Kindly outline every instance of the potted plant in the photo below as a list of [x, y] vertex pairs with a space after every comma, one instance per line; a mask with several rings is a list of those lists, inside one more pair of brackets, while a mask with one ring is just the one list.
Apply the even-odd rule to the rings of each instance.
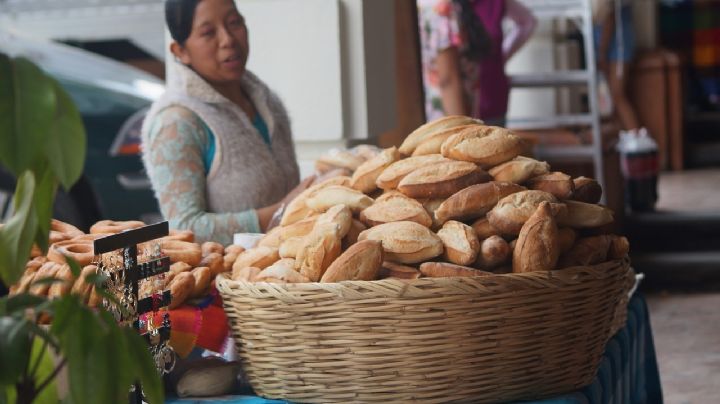
[[[0, 403], [60, 402], [54, 382], [61, 371], [67, 374], [67, 396], [62, 401], [76, 403], [104, 403], [127, 402], [130, 386], [136, 382], [141, 383], [146, 401], [159, 404], [163, 399], [162, 383], [143, 339], [132, 329], [119, 326], [108, 311], [90, 309], [76, 296], [70, 295], [52, 300], [28, 294], [0, 298]], [[46, 253], [54, 196], [59, 185], [67, 189], [80, 177], [85, 159], [86, 139], [81, 118], [72, 100], [56, 81], [27, 59], [8, 57], [0, 53], [0, 163], [18, 178], [13, 201], [13, 214], [0, 229], [0, 278], [7, 286], [15, 283], [22, 275], [34, 243]], [[41, 317], [52, 319], [48, 326], [39, 326], [36, 321]], [[70, 266], [76, 278], [81, 268], [69, 259]], [[91, 280], [98, 286], [104, 281], [100, 275]]]

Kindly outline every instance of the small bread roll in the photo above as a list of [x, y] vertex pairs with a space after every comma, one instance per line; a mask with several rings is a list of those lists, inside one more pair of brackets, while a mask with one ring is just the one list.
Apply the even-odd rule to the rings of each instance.
[[315, 163], [316, 170], [322, 173], [338, 168], [344, 168], [354, 172], [365, 160], [365, 158], [355, 153], [346, 150], [332, 149], [318, 158]]
[[411, 172], [417, 169], [431, 164], [450, 160], [439, 154], [430, 154], [432, 155], [427, 155], [411, 157], [394, 162], [383, 171], [379, 176], [376, 181], [377, 186], [382, 189], [387, 190], [396, 189], [402, 179]]
[[232, 279], [238, 281], [254, 282], [257, 275], [262, 271], [258, 268], [254, 267], [246, 267], [237, 272], [232, 274]]
[[623, 236], [611, 235], [611, 244], [608, 253], [608, 258], [613, 259], [619, 259], [623, 258], [627, 256], [629, 252], [629, 242], [627, 238]]
[[359, 166], [352, 176], [350, 186], [355, 189], [366, 194], [373, 192], [377, 187], [376, 180], [384, 170], [393, 163], [399, 160], [401, 156], [396, 147], [391, 147], [384, 150], [378, 155]]
[[544, 201], [552, 203], [551, 207], [554, 214], [560, 213], [565, 207], [561, 204], [556, 204], [557, 200], [553, 195], [543, 191], [529, 190], [515, 193], [502, 198], [497, 205], [486, 215], [491, 225], [499, 230], [503, 234], [514, 235], [518, 234], [523, 225], [536, 210], [540, 203]]
[[507, 262], [511, 258], [512, 250], [506, 240], [499, 236], [495, 235], [483, 240], [480, 244], [480, 252], [475, 263], [476, 267], [483, 269], [493, 269]]
[[202, 242], [201, 247], [202, 257], [206, 257], [208, 255], [212, 253], [217, 253], [224, 256], [224, 251], [225, 249], [223, 245], [219, 243], [211, 241], [207, 241], [203, 243]]
[[608, 235], [598, 235], [578, 239], [575, 243], [572, 248], [561, 255], [559, 260], [558, 267], [563, 268], [574, 266], [584, 266], [597, 264], [607, 260], [608, 254], [612, 241], [612, 237]]
[[444, 256], [449, 262], [460, 265], [470, 265], [475, 261], [480, 250], [480, 243], [473, 229], [469, 226], [460, 222], [451, 220], [445, 223], [441, 229], [437, 233], [444, 245]]
[[574, 187], [574, 191], [572, 199], [582, 202], [594, 204], [598, 203], [602, 196], [602, 188], [598, 182], [593, 179], [582, 176], [577, 178], [573, 179]]
[[380, 224], [398, 221], [413, 221], [429, 228], [432, 224], [432, 220], [422, 204], [414, 199], [407, 197], [400, 193], [393, 194], [385, 194], [380, 197], [369, 207], [363, 210], [360, 214], [360, 220], [364, 223], [371, 227]]
[[557, 199], [562, 200], [569, 199], [573, 195], [574, 189], [574, 184], [572, 179], [569, 175], [559, 172], [550, 173], [531, 178], [527, 183], [528, 189], [539, 190], [547, 192], [555, 196]]
[[301, 237], [306, 235], [310, 233], [314, 227], [315, 223], [319, 217], [319, 215], [314, 215], [298, 221], [289, 225], [280, 227], [280, 237], [281, 241], [284, 241], [294, 237]]
[[399, 148], [399, 151], [406, 156], [410, 156], [418, 146], [421, 143], [427, 138], [433, 134], [456, 126], [475, 124], [482, 124], [482, 121], [467, 116], [457, 115], [452, 115], [440, 118], [422, 125], [407, 136]]
[[312, 282], [307, 278], [296, 271], [284, 265], [273, 265], [263, 270], [254, 277], [254, 282], [263, 282], [284, 284], [291, 283], [303, 283]]
[[341, 239], [339, 236], [339, 227], [335, 224], [330, 223], [319, 226], [316, 225], [312, 232], [304, 238], [303, 243], [297, 255], [295, 266], [299, 273], [307, 278], [312, 282], [318, 282], [322, 277], [326, 270], [330, 265], [341, 253]]
[[398, 190], [407, 196], [414, 198], [446, 198], [459, 191], [471, 185], [489, 181], [492, 178], [486, 172], [472, 163], [460, 161], [445, 162], [437, 163], [420, 168], [410, 173], [401, 180], [398, 186]]
[[443, 223], [451, 219], [462, 220], [472, 219], [484, 216], [489, 211], [503, 198], [511, 194], [525, 190], [525, 187], [513, 183], [492, 181], [487, 183], [472, 185], [459, 191], [451, 196], [441, 204], [435, 212], [435, 216], [438, 222]]
[[476, 125], [463, 125], [447, 129], [433, 133], [426, 137], [417, 147], [413, 152], [411, 156], [416, 156], [436, 154], [440, 153], [442, 144], [451, 136], [463, 130]]
[[208, 267], [210, 270], [213, 278], [217, 275], [225, 271], [224, 262], [224, 258], [222, 254], [216, 253], [210, 253], [202, 259], [199, 265], [201, 267]]
[[280, 259], [277, 248], [267, 247], [256, 247], [247, 250], [240, 254], [233, 265], [232, 269], [234, 273], [246, 267], [256, 267], [260, 269], [264, 269]]
[[356, 219], [352, 219], [352, 223], [351, 224], [350, 229], [347, 234], [342, 240], [342, 249], [345, 250], [358, 241], [359, 234], [363, 231], [367, 229], [367, 228], [363, 223]]
[[431, 229], [439, 229], [444, 222], [440, 222], [437, 218], [435, 213], [446, 199], [440, 198], [433, 199], [424, 199], [418, 200], [423, 206], [428, 213], [432, 220], [432, 224]]
[[502, 234], [499, 229], [492, 226], [487, 218], [483, 217], [475, 221], [471, 226], [475, 232], [479, 240], [483, 240], [491, 237], [496, 235], [499, 236]]
[[92, 292], [93, 283], [91, 283], [87, 280], [88, 276], [92, 275], [97, 274], [97, 265], [88, 265], [82, 269], [80, 275], [74, 283], [70, 293], [76, 295], [80, 296], [81, 300], [86, 304], [90, 296], [91, 290]]
[[225, 247], [225, 255], [232, 254], [238, 255], [246, 250], [245, 249], [244, 247], [239, 245], [232, 244]]
[[382, 267], [379, 274], [379, 279], [418, 279], [421, 275], [418, 269], [413, 267], [394, 263], [387, 261], [382, 262]]
[[567, 227], [562, 227], [558, 229], [558, 246], [561, 254], [569, 250], [573, 246], [575, 242], [577, 237], [577, 233], [574, 229]]
[[359, 191], [348, 187], [336, 185], [331, 185], [320, 190], [306, 200], [306, 205], [313, 210], [317, 212], [324, 212], [337, 205], [343, 204], [348, 206], [352, 212], [358, 212], [368, 207], [373, 203], [373, 199]]
[[[37, 282], [44, 279], [49, 279], [55, 277], [57, 271], [61, 268], [63, 264], [59, 264], [51, 261], [48, 261], [39, 268], [36, 273], [32, 281], [33, 282]], [[50, 283], [44, 283], [40, 284], [35, 284], [31, 285], [29, 289], [29, 293], [38, 296], [46, 296], [48, 293], [50, 287]]]
[[548, 162], [543, 162], [530, 158], [522, 156], [518, 156], [513, 159], [492, 168], [488, 171], [495, 181], [506, 182], [521, 184], [525, 183], [528, 179], [548, 173], [550, 168]]
[[190, 271], [194, 278], [195, 284], [193, 290], [190, 296], [193, 297], [198, 297], [202, 296], [207, 290], [214, 276], [210, 268], [206, 267], [198, 267]]
[[349, 248], [336, 259], [328, 268], [319, 282], [338, 282], [347, 280], [364, 281], [369, 281], [377, 278], [383, 261], [383, 251], [381, 242], [373, 240], [364, 240], [356, 243]]
[[327, 224], [333, 224], [337, 225], [338, 236], [341, 238], [345, 237], [350, 229], [352, 222], [352, 214], [350, 208], [346, 205], [340, 204], [332, 207], [324, 213], [320, 215], [315, 223], [314, 227], [323, 226]]
[[421, 264], [419, 269], [423, 276], [428, 277], [476, 277], [494, 275], [493, 273], [480, 270], [464, 266], [442, 262], [426, 262]]
[[513, 159], [521, 153], [525, 145], [521, 139], [509, 130], [501, 127], [487, 126], [482, 125], [466, 129], [448, 138], [441, 147], [441, 154], [446, 157], [457, 160], [473, 162], [484, 168], [492, 167]]
[[601, 205], [592, 204], [570, 200], [564, 201], [567, 207], [565, 214], [558, 215], [558, 225], [576, 228], [589, 228], [602, 226], [614, 222], [612, 210]]
[[170, 284], [171, 300], [168, 309], [172, 310], [180, 306], [191, 296], [195, 289], [195, 278], [191, 272], [182, 272], [175, 277]]
[[52, 299], [53, 298], [65, 296], [70, 293], [71, 290], [75, 281], [75, 278], [68, 264], [62, 264], [58, 269], [54, 277], [61, 282], [52, 283], [48, 291], [48, 297]]
[[426, 227], [414, 222], [405, 221], [382, 224], [363, 231], [358, 238], [359, 241], [366, 240], [374, 240], [381, 241], [386, 259], [394, 262], [405, 263], [416, 263], [424, 261], [442, 254], [443, 250], [443, 244], [440, 238]]
[[263, 246], [275, 248], [279, 248], [281, 241], [281, 234], [282, 230], [281, 226], [277, 226], [272, 229], [266, 234], [257, 242], [257, 246]]
[[559, 254], [558, 239], [558, 229], [548, 201], [541, 201], [536, 210], [525, 223], [520, 231], [516, 246], [513, 251], [513, 272], [518, 273], [536, 271], [548, 271], [554, 269], [557, 263]]
[[286, 226], [301, 220], [316, 213], [311, 208], [306, 205], [306, 200], [319, 191], [327, 187], [336, 185], [345, 186], [349, 186], [351, 181], [350, 177], [344, 176], [336, 176], [328, 179], [318, 184], [313, 185], [303, 191], [288, 204], [283, 214], [280, 224], [282, 226]]
[[296, 258], [298, 253], [304, 242], [305, 238], [301, 236], [302, 237], [292, 237], [284, 241], [281, 245], [279, 249], [279, 256], [282, 258]]

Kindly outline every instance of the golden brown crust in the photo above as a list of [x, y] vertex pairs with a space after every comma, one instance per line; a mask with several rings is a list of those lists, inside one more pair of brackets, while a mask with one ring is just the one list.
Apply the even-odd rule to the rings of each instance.
[[312, 210], [318, 212], [324, 212], [333, 207], [340, 204], [347, 205], [352, 212], [358, 212], [368, 207], [373, 203], [373, 199], [359, 191], [348, 187], [337, 185], [331, 185], [318, 191], [312, 196], [306, 199], [305, 203]]
[[171, 262], [184, 262], [192, 266], [195, 266], [199, 264], [202, 258], [202, 252], [200, 246], [195, 243], [173, 240], [163, 240], [161, 243], [162, 252], [169, 257]]
[[562, 205], [556, 203], [557, 199], [553, 195], [543, 191], [530, 190], [514, 193], [503, 198], [496, 205], [487, 215], [487, 217], [491, 225], [499, 230], [502, 234], [511, 235], [518, 235], [523, 225], [536, 210], [540, 203], [544, 201], [554, 203], [550, 205], [554, 213], [562, 211]]
[[459, 115], [450, 115], [435, 120], [422, 125], [409, 134], [398, 149], [403, 154], [407, 156], [411, 155], [417, 147], [417, 146], [434, 133], [439, 132], [454, 127], [471, 124], [482, 124], [482, 121], [465, 116]]
[[437, 233], [444, 245], [444, 256], [449, 262], [460, 265], [470, 265], [476, 260], [480, 247], [480, 243], [473, 229], [469, 226], [460, 222], [451, 220], [445, 223], [441, 229]]
[[208, 241], [201, 244], [202, 257], [205, 257], [212, 253], [217, 253], [224, 256], [224, 251], [225, 249], [223, 245], [219, 243], [211, 241]]
[[573, 246], [575, 242], [577, 237], [577, 233], [574, 229], [567, 227], [562, 227], [558, 229], [558, 246], [561, 254], [569, 250]]
[[193, 290], [190, 297], [199, 297], [203, 295], [207, 290], [214, 276], [210, 268], [206, 267], [197, 267], [191, 271], [195, 281]]
[[592, 204], [570, 200], [564, 201], [567, 207], [566, 213], [557, 215], [559, 225], [575, 228], [587, 228], [598, 227], [614, 222], [612, 210], [601, 205]]
[[480, 270], [464, 266], [442, 262], [426, 262], [421, 264], [419, 269], [423, 276], [428, 277], [476, 277], [493, 275], [493, 273]]
[[594, 204], [598, 203], [600, 201], [602, 194], [602, 188], [598, 182], [594, 179], [581, 176], [573, 179], [574, 187], [574, 191], [572, 199], [582, 202]]
[[418, 169], [405, 176], [400, 182], [398, 186], [398, 190], [407, 196], [414, 198], [446, 198], [466, 187], [476, 184], [489, 181], [491, 178], [485, 171], [479, 168], [473, 163], [458, 161], [451, 161], [432, 164]]
[[292, 237], [284, 241], [281, 245], [279, 249], [279, 256], [282, 258], [296, 258], [300, 249], [301, 249], [304, 242], [305, 236], [299, 236], [297, 237]]
[[195, 278], [191, 272], [182, 272], [173, 279], [169, 286], [172, 298], [170, 304], [168, 305], [168, 309], [174, 309], [182, 305], [192, 294], [195, 288]]
[[359, 166], [352, 176], [350, 186], [355, 189], [367, 194], [377, 189], [376, 180], [384, 170], [393, 163], [399, 160], [401, 156], [396, 147], [392, 147], [384, 150], [378, 155]]
[[316, 222], [320, 215], [314, 215], [303, 219], [289, 225], [280, 227], [280, 237], [282, 241], [286, 240], [293, 237], [305, 236], [311, 232]]
[[328, 268], [321, 278], [320, 282], [338, 282], [347, 280], [364, 281], [369, 281], [377, 278], [383, 261], [383, 251], [381, 241], [365, 240], [357, 242], [340, 255]]
[[424, 138], [422, 141], [413, 152], [411, 156], [417, 156], [435, 154], [440, 154], [442, 144], [451, 136], [463, 130], [476, 125], [477, 124], [472, 125], [463, 125], [439, 131], [431, 134]]
[[213, 278], [220, 273], [225, 272], [224, 259], [223, 255], [216, 252], [213, 252], [204, 257], [198, 265], [200, 267], [208, 267], [212, 274]]
[[480, 252], [475, 263], [475, 266], [481, 269], [493, 269], [509, 261], [512, 254], [512, 250], [506, 240], [499, 236], [495, 235], [481, 241]]
[[69, 236], [69, 238], [73, 238], [86, 234], [80, 230], [76, 227], [68, 223], [66, 223], [56, 219], [51, 219], [50, 230], [58, 232], [63, 233]]
[[321, 226], [316, 226], [311, 233], [304, 238], [302, 246], [298, 252], [295, 267], [301, 275], [306, 277], [313, 282], [318, 282], [322, 277], [325, 271], [330, 265], [341, 253], [341, 239], [338, 233], [338, 226], [334, 224], [326, 224]]
[[349, 231], [352, 223], [352, 213], [350, 209], [347, 205], [340, 204], [332, 207], [324, 213], [320, 215], [315, 223], [314, 227], [320, 227], [329, 224], [333, 224], [337, 226], [338, 237], [342, 238], [345, 237]]
[[511, 194], [525, 190], [523, 186], [511, 183], [493, 181], [486, 183], [473, 185], [459, 191], [451, 196], [441, 204], [435, 212], [435, 216], [438, 222], [443, 223], [450, 219], [465, 220], [477, 218], [483, 216], [497, 204], [499, 200]]
[[242, 269], [236, 273], [232, 274], [232, 279], [234, 280], [250, 282], [254, 282], [256, 277], [261, 271], [259, 268], [253, 267], [247, 267]]
[[308, 278], [302, 275], [293, 269], [294, 264], [294, 260], [290, 259], [284, 259], [258, 273], [254, 278], [253, 282], [259, 282], [278, 283], [282, 284], [289, 283], [303, 283], [312, 282]]
[[100, 233], [110, 233], [114, 234], [129, 230], [130, 230], [145, 226], [145, 223], [140, 221], [123, 221], [105, 220], [101, 220], [92, 225], [89, 230], [91, 234]]
[[574, 184], [572, 178], [568, 175], [561, 172], [553, 172], [550, 173], [531, 178], [527, 183], [528, 189], [539, 190], [547, 192], [553, 195], [560, 200], [570, 199], [574, 191]]
[[629, 242], [627, 238], [623, 236], [611, 235], [611, 243], [610, 247], [608, 251], [608, 258], [613, 259], [619, 259], [623, 258], [627, 256], [629, 252]]
[[558, 264], [559, 269], [573, 266], [584, 266], [597, 264], [607, 260], [609, 249], [613, 239], [608, 235], [598, 235], [578, 239], [571, 249], [561, 255]]
[[550, 168], [547, 162], [543, 162], [530, 158], [522, 156], [518, 156], [513, 159], [489, 169], [489, 174], [493, 177], [495, 181], [506, 182], [521, 184], [525, 183], [528, 179], [548, 173]]
[[256, 267], [260, 269], [264, 269], [280, 259], [277, 248], [267, 247], [257, 247], [246, 250], [238, 256], [232, 267], [233, 273], [237, 272], [246, 267]]
[[52, 298], [61, 297], [67, 295], [71, 290], [75, 281], [75, 278], [68, 264], [63, 264], [57, 269], [55, 276], [56, 279], [60, 280], [60, 282], [53, 283], [50, 287], [48, 291], [48, 297], [52, 299]]
[[350, 177], [344, 176], [336, 176], [328, 179], [322, 182], [313, 185], [303, 191], [288, 204], [283, 214], [280, 225], [285, 226], [299, 221], [316, 213], [311, 208], [306, 205], [306, 200], [324, 188], [330, 186], [336, 185], [349, 186], [351, 181]]
[[499, 236], [502, 234], [499, 229], [492, 226], [486, 216], [475, 221], [471, 226], [480, 240], [483, 240], [495, 235]]
[[396, 194], [386, 194], [380, 197], [369, 207], [363, 210], [360, 214], [360, 220], [364, 223], [371, 227], [377, 225], [397, 221], [413, 221], [429, 228], [432, 224], [432, 220], [422, 204], [414, 199], [406, 197], [402, 194], [398, 193]]
[[381, 268], [378, 278], [381, 279], [417, 279], [422, 275], [417, 268], [410, 266], [393, 263], [394, 262], [384, 261]]
[[268, 247], [279, 248], [281, 241], [281, 226], [276, 226], [267, 233], [257, 242], [257, 246], [264, 246]]
[[519, 155], [524, 147], [523, 140], [507, 129], [499, 127], [479, 125], [466, 129], [448, 138], [441, 147], [441, 155], [457, 160], [473, 162], [484, 168], [492, 167], [512, 159]]
[[549, 202], [544, 201], [540, 203], [535, 211], [525, 223], [522, 227], [515, 247], [513, 251], [513, 272], [518, 273], [536, 271], [548, 271], [554, 269], [557, 263], [559, 254], [557, 226]]
[[432, 164], [445, 161], [451, 161], [439, 154], [433, 154], [431, 155], [427, 155], [411, 157], [397, 161], [392, 164], [385, 169], [376, 180], [377, 187], [386, 190], [396, 189], [400, 182], [405, 176], [419, 168]]
[[394, 262], [405, 263], [418, 263], [442, 254], [443, 250], [443, 244], [440, 238], [426, 227], [414, 222], [405, 221], [382, 224], [363, 231], [358, 238], [360, 240], [374, 240], [381, 241], [387, 259]]
[[352, 223], [351, 224], [350, 229], [347, 234], [342, 240], [342, 249], [345, 250], [358, 241], [359, 234], [363, 231], [367, 229], [367, 228], [363, 223], [356, 219], [352, 219]]

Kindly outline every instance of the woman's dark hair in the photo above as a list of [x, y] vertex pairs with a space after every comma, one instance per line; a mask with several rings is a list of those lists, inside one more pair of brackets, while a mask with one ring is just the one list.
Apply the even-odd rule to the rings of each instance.
[[165, 17], [168, 28], [172, 38], [182, 46], [191, 34], [193, 20], [196, 7], [200, 0], [166, 0], [165, 5]]
[[492, 51], [492, 44], [491, 39], [483, 23], [473, 9], [473, 2], [470, 0], [452, 0], [459, 13], [461, 30], [465, 40], [465, 45], [462, 51], [465, 57], [471, 60], [481, 60], [488, 56]]

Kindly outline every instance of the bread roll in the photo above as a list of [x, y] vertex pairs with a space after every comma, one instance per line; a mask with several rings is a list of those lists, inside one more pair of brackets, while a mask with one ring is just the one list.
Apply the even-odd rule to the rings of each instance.
[[353, 219], [351, 223], [350, 229], [347, 234], [342, 240], [342, 249], [345, 250], [357, 242], [359, 235], [362, 231], [366, 230], [367, 228], [363, 223], [355, 219]]
[[444, 222], [440, 222], [437, 218], [435, 214], [437, 210], [442, 204], [446, 199], [442, 198], [437, 198], [433, 199], [424, 199], [418, 200], [423, 206], [428, 213], [432, 220], [432, 224], [431, 229], [439, 229]]
[[396, 147], [392, 147], [384, 150], [378, 155], [362, 164], [353, 174], [351, 180], [351, 187], [363, 193], [367, 194], [377, 189], [376, 180], [386, 168], [401, 158], [401, 156]]
[[473, 229], [469, 226], [457, 221], [447, 221], [437, 233], [444, 245], [444, 256], [449, 262], [460, 265], [468, 265], [474, 263], [480, 248], [480, 243]]
[[270, 247], [255, 247], [245, 251], [239, 255], [232, 267], [233, 273], [235, 273], [246, 267], [256, 267], [260, 269], [264, 269], [280, 259], [278, 249]]
[[488, 171], [495, 181], [506, 182], [521, 184], [525, 183], [528, 179], [548, 173], [550, 168], [548, 162], [543, 162], [530, 158], [522, 156], [518, 156], [513, 159], [492, 168]]
[[324, 173], [337, 168], [344, 168], [354, 172], [365, 160], [363, 157], [346, 150], [332, 149], [318, 158], [315, 163], [315, 169], [321, 173]]
[[253, 267], [246, 267], [237, 272], [232, 274], [232, 278], [233, 280], [250, 282], [254, 282], [256, 277], [261, 271], [259, 268]]
[[571, 249], [561, 255], [559, 260], [558, 267], [563, 268], [574, 266], [584, 266], [597, 264], [606, 261], [612, 240], [609, 235], [599, 235], [595, 236], [581, 238], [577, 240]]
[[426, 137], [417, 147], [413, 152], [412, 156], [428, 155], [440, 153], [442, 144], [451, 136], [463, 130], [476, 125], [462, 125], [433, 133]]
[[213, 278], [217, 275], [225, 271], [223, 255], [216, 253], [211, 253], [204, 257], [200, 262], [199, 267], [207, 267], [210, 269]]
[[316, 193], [324, 188], [335, 185], [346, 186], [350, 185], [351, 178], [344, 176], [336, 176], [328, 179], [318, 184], [313, 185], [303, 191], [288, 204], [284, 212], [280, 223], [283, 227], [313, 215], [315, 212], [311, 208], [306, 205], [306, 200], [311, 197]]
[[[39, 268], [36, 273], [32, 281], [33, 283], [45, 279], [49, 279], [55, 277], [57, 271], [65, 264], [60, 264], [50, 261], [48, 261]], [[29, 288], [29, 293], [38, 296], [46, 296], [48, 293], [50, 287], [50, 283], [42, 283], [40, 284], [32, 284]]]
[[294, 237], [301, 237], [306, 235], [310, 233], [314, 227], [315, 223], [319, 217], [319, 215], [314, 215], [301, 220], [300, 220], [289, 225], [280, 227], [280, 237], [281, 241], [284, 241]]
[[70, 293], [76, 295], [80, 296], [82, 302], [86, 304], [90, 296], [91, 290], [92, 292], [93, 283], [89, 282], [87, 278], [92, 275], [97, 274], [97, 265], [88, 265], [81, 270], [80, 276], [76, 280], [73, 285]]
[[473, 219], [484, 216], [489, 211], [497, 204], [499, 200], [511, 194], [525, 190], [522, 186], [512, 183], [491, 181], [487, 183], [472, 185], [452, 195], [439, 206], [435, 213], [435, 216], [438, 222], [443, 223], [450, 219], [463, 220]]
[[195, 288], [195, 278], [191, 272], [181, 272], [172, 281], [169, 286], [172, 298], [170, 304], [168, 305], [168, 309], [174, 309], [182, 305], [192, 294]]
[[572, 179], [569, 175], [559, 172], [550, 173], [531, 178], [526, 184], [529, 189], [545, 191], [553, 195], [560, 200], [568, 199], [573, 195], [574, 189], [574, 184]]
[[567, 227], [562, 227], [558, 229], [558, 246], [561, 254], [569, 250], [573, 246], [575, 242], [577, 237], [577, 233], [574, 229]]
[[201, 248], [202, 256], [205, 257], [212, 253], [219, 253], [220, 255], [224, 255], [224, 251], [225, 249], [223, 245], [219, 243], [211, 241], [208, 241], [201, 244]]
[[592, 204], [570, 200], [564, 201], [567, 207], [566, 212], [558, 215], [558, 225], [576, 228], [589, 228], [602, 226], [613, 222], [613, 212], [608, 208], [601, 205]]
[[340, 204], [332, 207], [318, 217], [314, 227], [321, 227], [327, 224], [333, 224], [337, 225], [338, 236], [341, 238], [345, 237], [350, 229], [352, 222], [352, 214], [349, 207], [346, 205]]
[[502, 234], [499, 229], [495, 228], [489, 221], [486, 217], [476, 220], [471, 226], [480, 240], [486, 239], [496, 235], [500, 236]]
[[348, 187], [336, 185], [332, 185], [324, 188], [318, 191], [312, 196], [306, 199], [306, 205], [310, 208], [317, 212], [324, 212], [337, 205], [343, 204], [348, 206], [352, 212], [358, 212], [370, 206], [373, 202], [371, 198], [359, 191]]
[[450, 160], [439, 154], [430, 154], [432, 155], [427, 155], [411, 157], [394, 162], [384, 170], [379, 176], [376, 181], [378, 187], [385, 190], [395, 189], [406, 175], [417, 169], [431, 164]]
[[359, 241], [366, 240], [374, 240], [381, 241], [386, 259], [394, 262], [405, 263], [416, 263], [424, 261], [442, 254], [443, 250], [443, 244], [441, 239], [426, 227], [414, 222], [405, 221], [382, 224], [363, 231], [358, 238]]
[[305, 237], [297, 256], [295, 267], [301, 275], [306, 277], [313, 282], [318, 282], [322, 277], [326, 270], [330, 265], [341, 253], [341, 239], [338, 233], [339, 227], [335, 224], [325, 224], [321, 226], [316, 225], [312, 232]]
[[627, 256], [629, 252], [629, 242], [627, 238], [622, 236], [611, 235], [611, 242], [610, 247], [608, 253], [608, 258], [613, 259], [621, 259]]
[[65, 296], [69, 294], [72, 288], [75, 281], [75, 278], [68, 264], [62, 264], [56, 272], [55, 277], [59, 282], [56, 282], [51, 285], [48, 291], [48, 297], [52, 299], [53, 298]]
[[368, 281], [377, 279], [383, 260], [383, 251], [381, 242], [373, 240], [363, 240], [356, 243], [349, 248], [336, 259], [328, 268], [322, 277], [320, 282], [338, 282], [348, 280], [353, 280]]
[[501, 199], [498, 203], [487, 215], [490, 224], [504, 234], [514, 235], [519, 233], [523, 225], [536, 210], [540, 203], [544, 201], [552, 203], [551, 207], [554, 214], [560, 213], [564, 208], [561, 204], [556, 204], [557, 200], [553, 195], [543, 191], [531, 190], [527, 190], [511, 194]]
[[214, 278], [213, 272], [207, 267], [197, 267], [191, 271], [195, 281], [194, 287], [190, 297], [199, 297], [204, 295], [209, 287], [211, 282]]
[[296, 258], [299, 251], [301, 249], [304, 242], [304, 236], [297, 237], [292, 237], [284, 241], [281, 245], [279, 249], [279, 256], [282, 258]]
[[554, 269], [557, 263], [559, 254], [558, 239], [558, 229], [548, 201], [542, 201], [538, 206], [536, 210], [522, 227], [519, 235], [518, 240], [513, 252], [513, 272], [518, 273], [536, 271], [548, 271]]
[[360, 144], [351, 148], [350, 151], [356, 155], [362, 157], [366, 161], [370, 160], [380, 154], [383, 150], [376, 146], [367, 144]]
[[493, 167], [514, 158], [520, 154], [524, 147], [523, 140], [507, 129], [493, 126], [474, 126], [452, 136], [445, 141], [441, 148], [441, 154], [446, 157], [458, 160], [474, 162], [483, 168]]
[[360, 220], [364, 223], [371, 227], [377, 225], [390, 222], [401, 221], [413, 221], [429, 228], [432, 224], [432, 220], [422, 204], [414, 199], [406, 197], [402, 194], [398, 193], [396, 194], [384, 195], [379, 198], [369, 207], [363, 210], [360, 214]]
[[453, 127], [472, 124], [482, 124], [482, 121], [465, 116], [457, 115], [453, 115], [440, 118], [422, 125], [407, 136], [399, 148], [399, 151], [403, 154], [407, 156], [411, 155], [420, 143], [433, 134]]
[[306, 283], [311, 281], [309, 279], [286, 265], [273, 265], [263, 270], [254, 277], [254, 282], [262, 282], [286, 284], [287, 283]]
[[279, 248], [281, 241], [281, 234], [282, 230], [281, 226], [277, 226], [272, 229], [266, 234], [258, 241], [257, 246], [264, 246], [268, 247]]
[[582, 176], [577, 178], [573, 179], [574, 187], [574, 191], [572, 199], [582, 202], [594, 204], [598, 203], [600, 201], [602, 194], [602, 188], [596, 180]]
[[398, 190], [407, 196], [414, 198], [446, 198], [466, 187], [476, 184], [489, 181], [491, 178], [485, 171], [479, 168], [473, 163], [458, 161], [451, 161], [432, 164], [418, 169], [405, 176], [400, 182], [398, 186]]
[[428, 277], [476, 277], [493, 275], [493, 273], [480, 270], [464, 266], [442, 262], [426, 262], [421, 264], [419, 269], [423, 276]]
[[475, 262], [475, 266], [481, 269], [493, 269], [509, 261], [511, 257], [512, 251], [506, 240], [499, 236], [495, 235], [483, 240], [480, 244], [480, 251]]
[[379, 276], [379, 279], [415, 279], [420, 278], [421, 274], [418, 269], [413, 267], [394, 263], [387, 261], [383, 261]]

